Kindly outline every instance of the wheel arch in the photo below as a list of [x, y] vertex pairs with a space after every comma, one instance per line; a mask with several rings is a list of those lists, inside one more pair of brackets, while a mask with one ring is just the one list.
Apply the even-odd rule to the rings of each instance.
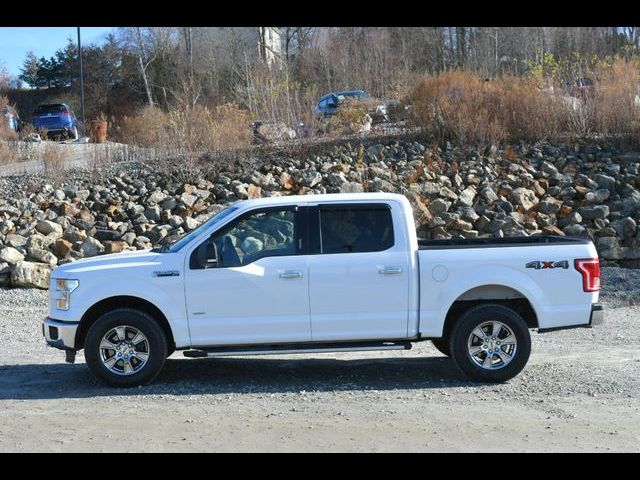
[[450, 306], [446, 314], [444, 323], [442, 336], [448, 338], [458, 318], [467, 310], [475, 306], [483, 304], [493, 304], [502, 305], [512, 309], [522, 317], [528, 328], [539, 328], [538, 317], [533, 304], [526, 295], [522, 294], [519, 290], [505, 285], [495, 284], [487, 284], [471, 288], [459, 295]]
[[168, 346], [175, 350], [175, 342], [172, 330], [166, 316], [157, 306], [145, 299], [134, 296], [113, 296], [99, 301], [90, 307], [83, 315], [76, 333], [74, 345], [76, 350], [83, 349], [86, 335], [90, 327], [104, 314], [110, 311], [122, 308], [126, 308], [135, 309], [149, 314], [161, 327], [166, 337]]

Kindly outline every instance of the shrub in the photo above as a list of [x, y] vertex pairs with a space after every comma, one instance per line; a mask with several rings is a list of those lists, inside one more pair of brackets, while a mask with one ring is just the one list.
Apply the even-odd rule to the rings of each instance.
[[369, 111], [375, 102], [368, 100], [361, 100], [350, 98], [346, 98], [339, 106], [335, 114], [328, 120], [328, 130], [333, 133], [338, 134], [350, 134], [360, 132], [362, 129], [371, 119], [367, 117]]

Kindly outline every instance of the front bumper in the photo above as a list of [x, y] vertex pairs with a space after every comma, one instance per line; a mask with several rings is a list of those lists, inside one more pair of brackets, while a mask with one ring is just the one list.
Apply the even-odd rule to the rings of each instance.
[[42, 332], [48, 345], [62, 350], [71, 351], [76, 351], [75, 346], [75, 336], [80, 322], [65, 322], [52, 319], [48, 317], [44, 319], [42, 326]]

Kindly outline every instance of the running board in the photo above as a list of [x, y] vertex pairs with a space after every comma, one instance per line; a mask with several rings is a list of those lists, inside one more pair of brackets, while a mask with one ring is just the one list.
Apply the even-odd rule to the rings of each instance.
[[183, 356], [191, 358], [217, 357], [232, 356], [257, 355], [293, 354], [302, 353], [354, 352], [361, 351], [402, 350], [408, 350], [412, 348], [411, 342], [348, 342], [342, 342], [340, 343], [319, 343], [299, 344], [277, 345], [261, 345], [237, 347], [228, 346], [203, 348], [184, 351]]

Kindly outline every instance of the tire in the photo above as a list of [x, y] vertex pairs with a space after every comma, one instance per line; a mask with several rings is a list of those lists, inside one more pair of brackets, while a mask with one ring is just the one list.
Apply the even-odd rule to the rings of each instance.
[[[101, 381], [111, 386], [118, 387], [133, 387], [147, 384], [154, 380], [164, 365], [168, 351], [167, 341], [163, 330], [151, 316], [139, 310], [123, 308], [108, 312], [101, 316], [88, 330], [84, 346], [84, 353], [86, 362], [91, 372]], [[103, 345], [110, 345], [123, 350], [117, 351]], [[134, 346], [135, 339], [139, 340]]]
[[78, 140], [79, 136], [78, 130], [77, 126], [74, 126], [72, 131], [70, 132], [69, 137], [69, 138], [74, 140]]
[[438, 338], [436, 339], [431, 339], [431, 341], [437, 350], [446, 356], [449, 357], [451, 356], [450, 351], [450, 343], [448, 339], [446, 338]]
[[[520, 315], [513, 310], [505, 306], [494, 304], [483, 304], [468, 309], [460, 316], [451, 333], [450, 344], [451, 357], [463, 373], [473, 381], [493, 383], [505, 382], [520, 373], [525, 366], [529, 358], [531, 349], [531, 341], [528, 327]], [[498, 325], [499, 333], [494, 341], [493, 329]]]

